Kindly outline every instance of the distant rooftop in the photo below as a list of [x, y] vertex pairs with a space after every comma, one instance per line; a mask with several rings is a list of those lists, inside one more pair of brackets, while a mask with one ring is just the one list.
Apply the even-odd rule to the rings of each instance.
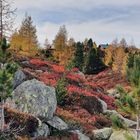
[[99, 47], [104, 48], [108, 48], [109, 45], [107, 44], [100, 44]]

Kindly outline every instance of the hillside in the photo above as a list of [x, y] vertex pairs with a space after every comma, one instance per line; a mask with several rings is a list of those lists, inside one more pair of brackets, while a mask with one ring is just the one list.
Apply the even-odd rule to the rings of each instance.
[[[119, 73], [114, 73], [110, 67], [100, 73], [95, 75], [85, 75], [76, 68], [69, 71], [62, 66], [52, 62], [39, 59], [28, 59], [24, 60], [22, 59], [18, 59], [19, 63], [21, 67], [19, 71], [16, 72], [14, 80], [15, 89], [13, 94], [13, 98], [15, 101], [18, 97], [19, 106], [17, 103], [15, 110], [6, 107], [6, 111], [9, 117], [5, 117], [8, 122], [12, 116], [16, 113], [20, 117], [16, 117], [13, 119], [17, 122], [16, 125], [27, 126], [20, 133], [21, 137], [25, 135], [32, 136], [40, 136], [39, 133], [43, 131], [42, 136], [50, 135], [46, 140], [50, 137], [55, 139], [55, 137], [59, 138], [61, 134], [61, 139], [65, 139], [67, 133], [71, 133], [66, 139], [80, 140], [84, 140], [84, 136], [85, 137], [89, 136], [85, 140], [90, 138], [99, 140], [98, 135], [102, 130], [102, 133], [106, 133], [105, 129], [107, 129], [107, 134], [105, 137], [109, 138], [112, 133], [112, 128], [111, 130], [112, 122], [109, 116], [110, 112], [117, 110], [117, 106], [115, 104], [116, 94], [114, 90], [118, 84], [123, 86], [126, 90], [130, 91], [131, 89], [129, 84], [124, 77], [120, 77]], [[44, 97], [52, 100], [49, 104], [50, 108], [51, 108], [47, 115], [50, 116], [49, 112], [54, 116], [60, 117], [63, 120], [55, 120], [60, 122], [58, 123], [52, 120], [50, 124], [49, 121], [51, 119], [43, 115], [43, 110], [47, 104], [43, 100]], [[49, 96], [51, 97], [45, 97], [46, 96], [43, 90], [43, 83], [47, 86], [50, 87], [49, 94], [53, 94]], [[53, 87], [56, 89], [57, 106], [55, 111], [56, 100], [54, 100], [52, 95], [54, 94], [51, 87]], [[135, 124], [132, 120], [132, 124], [121, 116], [123, 121], [129, 125], [134, 126]], [[41, 128], [38, 128], [38, 117], [42, 122]], [[37, 110], [32, 109], [38, 105], [38, 101], [43, 101], [40, 104]], [[25, 92], [31, 92], [32, 97], [30, 95], [26, 96], [22, 95], [23, 94], [29, 94]], [[19, 111], [26, 112], [23, 116]], [[33, 80], [34, 79], [42, 82], [42, 84], [38, 82]], [[49, 131], [44, 125], [49, 126]], [[41, 97], [35, 94], [42, 94]], [[36, 105], [33, 99], [34, 97], [36, 101]], [[30, 103], [35, 105], [30, 107]], [[105, 139], [101, 134], [101, 139]], [[81, 135], [83, 139], [78, 137]], [[28, 105], [27, 109], [25, 105]], [[31, 83], [36, 83], [35, 85]], [[59, 88], [60, 94], [58, 91]], [[45, 104], [41, 107], [40, 105], [42, 105]], [[39, 115], [36, 113], [39, 112]], [[40, 85], [38, 88], [38, 84]], [[17, 95], [21, 94], [21, 96]]]

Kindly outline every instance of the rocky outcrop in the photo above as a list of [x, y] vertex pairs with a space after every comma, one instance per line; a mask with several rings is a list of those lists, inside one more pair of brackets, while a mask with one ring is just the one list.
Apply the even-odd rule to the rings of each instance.
[[102, 107], [102, 109], [103, 113], [107, 111], [107, 103], [100, 99], [97, 100], [101, 103]]
[[47, 120], [47, 124], [48, 124], [53, 127], [56, 128], [56, 129], [62, 131], [60, 130], [64, 130], [68, 129], [68, 126], [63, 120], [56, 116], [53, 117], [53, 118], [48, 121]]
[[115, 89], [111, 89], [107, 91], [108, 95], [113, 97], [117, 99], [120, 97], [120, 93]]
[[26, 75], [22, 72], [24, 71], [19, 70], [15, 73], [13, 81], [13, 87], [14, 89], [18, 86], [23, 82], [26, 80]]
[[136, 125], [136, 122], [123, 117], [123, 116], [116, 111], [114, 110], [107, 110], [106, 113], [107, 114], [111, 116], [112, 115], [118, 116], [123, 122], [126, 126], [127, 127], [132, 127]]
[[113, 132], [112, 128], [102, 128], [104, 129], [93, 130], [94, 138], [98, 140], [108, 140]]
[[103, 110], [102, 106], [101, 101], [99, 101], [96, 97], [92, 96], [94, 97], [87, 97], [89, 96], [83, 98], [83, 102], [82, 107], [87, 110], [90, 114], [101, 113], [103, 112]]
[[50, 119], [52, 118], [54, 113], [56, 109], [57, 103], [55, 92], [55, 89], [52, 87], [47, 86], [43, 83], [35, 79], [31, 80], [29, 80], [24, 82], [15, 89], [12, 94], [13, 94], [13, 99], [6, 102], [11, 104], [9, 105], [11, 106], [22, 112], [30, 113], [31, 114], [35, 116], [39, 116], [44, 117], [48, 119]]
[[84, 79], [85, 79], [85, 76], [83, 72], [79, 71], [76, 73], [79, 75]]
[[41, 123], [41, 125], [39, 125], [39, 126], [34, 134], [34, 137], [40, 137], [38, 136], [48, 137], [46, 136], [50, 135], [50, 131], [48, 125], [44, 124], [46, 123]]
[[72, 131], [70, 132], [74, 133], [78, 135], [78, 139], [81, 140], [90, 140], [90, 138], [84, 134], [79, 131], [80, 130], [74, 130], [76, 131]]
[[[128, 140], [128, 136], [129, 138], [130, 139], [135, 140], [136, 139], [135, 135], [136, 137], [136, 133], [134, 131], [130, 131], [129, 129], [129, 131], [121, 130], [119, 131], [113, 131], [113, 133], [110, 138], [109, 140]], [[138, 140], [140, 140], [139, 138]]]

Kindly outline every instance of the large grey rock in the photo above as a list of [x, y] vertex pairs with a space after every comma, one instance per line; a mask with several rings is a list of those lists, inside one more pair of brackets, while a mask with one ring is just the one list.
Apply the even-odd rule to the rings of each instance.
[[13, 87], [14, 89], [18, 86], [23, 82], [25, 81], [26, 77], [26, 75], [20, 70], [19, 70], [15, 73], [13, 81]]
[[98, 99], [102, 106], [103, 113], [107, 111], [107, 103], [100, 99]]
[[[135, 140], [136, 140], [136, 132], [135, 131], [127, 130], [129, 131], [121, 130], [119, 131], [113, 131], [113, 133], [110, 138], [109, 140], [128, 140], [126, 136], [127, 135], [128, 135], [134, 139]], [[140, 140], [140, 138], [138, 139], [139, 140]]]
[[46, 122], [49, 124], [49, 125], [59, 130], [64, 130], [68, 129], [68, 126], [63, 120], [56, 116], [53, 117], [53, 118]]
[[114, 110], [107, 110], [105, 113], [111, 116], [112, 115], [118, 116], [124, 123], [127, 127], [131, 127], [136, 125], [137, 123], [136, 122], [123, 117], [123, 116], [116, 111]]
[[113, 97], [117, 99], [118, 98], [120, 97], [120, 93], [115, 89], [109, 89], [111, 90], [107, 90], [108, 95]]
[[80, 130], [76, 130], [74, 131], [70, 131], [78, 135], [78, 139], [81, 140], [90, 140], [90, 138], [84, 134], [79, 131]]
[[79, 71], [76, 73], [79, 75], [84, 79], [85, 79], [85, 76], [83, 72]]
[[94, 138], [100, 140], [108, 140], [113, 132], [112, 128], [102, 128], [104, 129], [93, 130]]
[[12, 94], [13, 95], [13, 99], [11, 101], [7, 101], [7, 103], [10, 103], [10, 106], [15, 108], [20, 111], [24, 112], [29, 113], [35, 116], [39, 116], [44, 117], [50, 119], [52, 118], [54, 113], [56, 109], [57, 103], [55, 91], [56, 90], [52, 87], [47, 86], [43, 83], [35, 79], [31, 80], [29, 80], [24, 82], [15, 89]]
[[50, 135], [50, 131], [48, 126], [44, 123], [42, 123], [38, 128], [34, 134], [34, 137], [40, 137], [38, 136], [48, 137], [46, 136]]
[[28, 60], [27, 61], [23, 61], [20, 63], [26, 65], [30, 65], [30, 64]]

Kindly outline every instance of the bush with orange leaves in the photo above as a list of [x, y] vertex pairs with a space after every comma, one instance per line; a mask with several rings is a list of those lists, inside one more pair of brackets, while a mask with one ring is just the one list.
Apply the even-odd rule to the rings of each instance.
[[20, 135], [29, 135], [37, 129], [38, 125], [38, 120], [34, 117], [26, 113], [22, 113], [16, 110], [5, 107], [5, 123], [7, 124], [11, 121], [13, 122], [10, 127], [17, 128], [20, 126], [20, 127], [22, 131], [21, 130]]

